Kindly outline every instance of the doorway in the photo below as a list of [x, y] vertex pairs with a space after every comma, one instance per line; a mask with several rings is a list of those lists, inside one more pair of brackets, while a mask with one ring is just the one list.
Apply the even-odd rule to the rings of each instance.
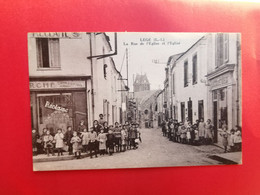
[[215, 143], [219, 140], [217, 139], [218, 137], [218, 132], [217, 134], [218, 124], [218, 112], [217, 107], [218, 109], [217, 102], [218, 101], [213, 101], [213, 119], [214, 133], [214, 143]]
[[184, 124], [185, 120], [185, 102], [181, 102], [181, 120]]
[[193, 123], [193, 117], [192, 106], [192, 102], [190, 99], [188, 102], [188, 119], [191, 123], [192, 125]]

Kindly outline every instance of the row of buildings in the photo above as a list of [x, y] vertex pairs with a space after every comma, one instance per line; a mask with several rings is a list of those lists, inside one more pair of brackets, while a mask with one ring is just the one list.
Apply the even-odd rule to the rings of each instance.
[[122, 76], [116, 67], [113, 56], [117, 54], [117, 38], [115, 33], [115, 49], [112, 51], [111, 43], [108, 36], [104, 33], [77, 33], [53, 32], [49, 33], [28, 33], [29, 67], [30, 89], [32, 127], [38, 130], [41, 135], [43, 128], [47, 128], [54, 133], [61, 127], [65, 132], [68, 126], [72, 126], [75, 130], [83, 119], [87, 127], [92, 126], [93, 121], [99, 119], [99, 114], [103, 114], [106, 121], [110, 124], [114, 124], [116, 121], [121, 123], [126, 120], [126, 109], [128, 88], [124, 82]]
[[205, 121], [210, 118], [215, 128], [215, 141], [218, 142], [218, 130], [225, 121], [229, 129], [233, 128], [237, 125], [241, 125], [241, 61], [240, 34], [234, 33], [209, 33], [201, 38], [186, 51], [169, 57], [165, 70], [165, 75], [164, 88], [157, 96], [156, 102], [153, 107], [159, 125], [162, 120], [173, 118], [183, 122], [187, 119], [193, 123], [197, 120], [203, 118]]

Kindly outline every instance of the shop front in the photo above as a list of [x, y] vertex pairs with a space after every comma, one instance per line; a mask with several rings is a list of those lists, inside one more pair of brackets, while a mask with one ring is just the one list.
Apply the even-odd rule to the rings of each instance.
[[219, 131], [225, 123], [229, 130], [234, 127], [237, 123], [236, 112], [236, 104], [237, 100], [236, 89], [236, 83], [233, 75], [234, 73], [234, 65], [226, 65], [220, 69], [208, 75], [207, 74], [210, 86], [209, 94], [210, 101], [212, 105], [210, 107], [212, 108], [211, 113], [212, 111], [212, 121], [215, 128], [214, 135], [214, 141], [217, 142], [221, 140], [219, 136]]
[[56, 78], [52, 80], [43, 80], [39, 78], [30, 78], [30, 90], [31, 106], [32, 128], [36, 128], [41, 136], [44, 128], [47, 128], [54, 135], [57, 131], [60, 127], [65, 134], [68, 126], [71, 126], [73, 130], [77, 130], [77, 128], [81, 120], [84, 120], [87, 127], [87, 104], [86, 87], [86, 83], [87, 77], [74, 78], [74, 76], [73, 80], [69, 78]]

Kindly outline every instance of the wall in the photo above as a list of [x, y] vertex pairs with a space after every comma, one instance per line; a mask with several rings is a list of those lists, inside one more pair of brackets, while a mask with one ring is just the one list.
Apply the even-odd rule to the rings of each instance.
[[51, 69], [41, 70], [37, 69], [37, 64], [36, 43], [36, 39], [32, 37], [28, 36], [28, 47], [29, 53], [28, 51], [29, 59], [28, 57], [29, 63], [29, 75], [32, 76], [85, 76], [90, 75], [90, 61], [86, 58], [89, 54], [90, 49], [89, 44], [89, 36], [85, 33], [80, 33], [82, 38], [74, 38], [70, 39], [66, 38], [59, 38], [60, 46], [60, 58], [61, 70], [49, 70]]
[[[188, 115], [187, 108], [188, 107], [187, 102], [190, 98], [192, 102], [193, 122], [198, 119], [198, 101], [203, 99], [204, 107], [204, 117], [205, 121], [208, 117], [207, 112], [207, 102], [208, 104], [207, 96], [207, 92], [206, 79], [205, 75], [207, 74], [207, 57], [208, 59], [207, 46], [208, 48], [207, 40], [212, 38], [208, 34], [185, 53], [176, 61], [176, 65], [173, 69], [172, 74], [175, 73], [175, 93], [174, 97], [175, 102], [174, 103], [177, 107], [177, 113], [179, 122], [181, 119], [181, 108], [180, 103], [185, 101], [185, 119]], [[197, 54], [197, 69], [198, 73], [197, 84], [192, 84], [192, 59], [195, 54]], [[184, 63], [187, 59], [188, 63], [188, 86], [184, 87]]]

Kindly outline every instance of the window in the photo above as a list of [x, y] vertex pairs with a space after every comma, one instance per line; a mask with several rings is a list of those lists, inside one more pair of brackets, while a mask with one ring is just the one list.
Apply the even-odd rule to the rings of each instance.
[[225, 89], [221, 89], [219, 90], [220, 94], [220, 100], [223, 101], [225, 100]]
[[108, 67], [106, 63], [105, 65], [104, 63], [103, 68], [104, 79], [107, 79], [107, 67]]
[[185, 61], [184, 64], [184, 87], [187, 87], [188, 85], [188, 61]]
[[60, 68], [60, 56], [59, 39], [55, 38], [37, 38], [36, 40], [37, 50], [37, 54], [38, 68]]
[[228, 41], [229, 43], [228, 35], [226, 32], [224, 35], [224, 62], [228, 62], [228, 54], [229, 56], [228, 49]]
[[196, 84], [197, 84], [198, 77], [197, 68], [197, 55], [198, 54], [194, 55], [192, 60], [193, 66], [192, 64], [193, 68], [192, 66], [193, 70], [192, 69], [193, 72], [192, 77], [193, 85]]
[[216, 37], [216, 67], [218, 67], [222, 65], [227, 62], [228, 62], [228, 35], [227, 33], [223, 34], [224, 33], [218, 33]]
[[203, 100], [199, 100], [198, 103], [198, 117], [199, 121], [200, 119], [204, 119], [204, 105]]

